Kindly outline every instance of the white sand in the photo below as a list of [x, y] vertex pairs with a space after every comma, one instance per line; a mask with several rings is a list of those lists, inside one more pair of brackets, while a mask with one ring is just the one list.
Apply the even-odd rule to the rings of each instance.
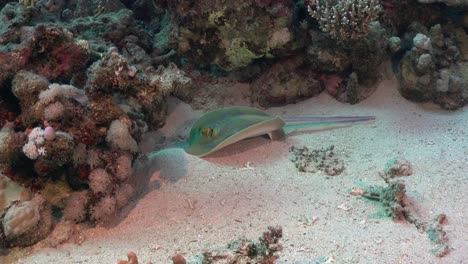
[[[372, 97], [357, 105], [342, 104], [324, 94], [297, 104], [267, 110], [282, 116], [377, 115], [377, 122], [332, 130], [291, 132], [285, 141], [273, 142], [261, 137], [243, 141], [204, 159], [189, 156], [181, 149], [171, 148], [150, 155], [151, 164], [146, 168], [152, 175], [148, 192], [126, 211], [120, 222], [110, 228], [99, 227], [84, 231], [86, 241], [80, 245], [67, 244], [57, 249], [43, 249], [21, 260], [20, 263], [116, 263], [117, 259], [126, 259], [126, 253], [131, 250], [137, 253], [141, 263], [171, 263], [170, 257], [177, 251], [189, 260], [203, 251], [221, 249], [229, 242], [243, 236], [255, 240], [271, 225], [281, 225], [284, 229], [283, 250], [280, 254], [280, 263], [303, 263], [322, 256], [331, 257], [338, 263], [462, 263], [468, 259], [468, 113], [467, 108], [454, 112], [443, 111], [431, 104], [417, 104], [407, 101], [398, 94], [395, 79], [383, 82]], [[438, 259], [430, 252], [433, 247], [425, 233], [419, 233], [414, 225], [385, 219], [374, 219], [369, 216], [378, 211], [376, 205], [351, 196], [350, 189], [360, 181], [370, 185], [385, 185], [379, 175], [387, 161], [395, 157], [404, 157], [414, 166], [414, 175], [402, 179], [419, 218], [427, 222], [440, 213], [447, 214], [449, 224], [445, 226], [452, 250], [447, 256]], [[293, 145], [317, 148], [335, 145], [336, 151], [343, 155], [347, 169], [340, 175], [331, 177], [322, 174], [298, 173], [290, 161], [288, 148]], [[166, 127], [160, 130], [149, 145], [158, 143], [157, 136], [167, 136], [167, 141], [187, 134], [191, 120], [200, 115], [200, 111], [193, 112], [187, 105], [181, 103], [172, 108]], [[318, 217], [313, 225], [303, 225], [303, 217]], [[245, 169], [247, 162], [254, 169]]]

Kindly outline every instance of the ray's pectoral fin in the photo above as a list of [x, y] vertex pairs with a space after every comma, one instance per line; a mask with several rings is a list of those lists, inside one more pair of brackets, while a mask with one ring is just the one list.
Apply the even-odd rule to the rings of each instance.
[[281, 128], [276, 130], [275, 130], [268, 133], [269, 138], [272, 140], [281, 140], [285, 138], [285, 133], [283, 129]]

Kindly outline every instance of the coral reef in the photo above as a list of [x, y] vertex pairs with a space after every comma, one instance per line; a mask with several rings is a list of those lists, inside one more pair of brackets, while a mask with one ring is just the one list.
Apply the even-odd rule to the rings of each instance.
[[366, 37], [338, 42], [311, 28], [309, 32], [311, 40], [301, 55], [291, 56], [276, 63], [255, 79], [252, 84], [252, 99], [262, 106], [267, 107], [295, 102], [300, 98], [305, 98], [314, 96], [325, 90], [339, 101], [354, 104], [359, 102], [370, 96], [376, 90], [376, 84], [381, 75], [379, 69], [381, 64], [390, 58], [386, 51], [391, 43], [387, 41], [389, 37], [384, 27], [376, 22], [369, 25], [369, 33]]
[[400, 84], [399, 90], [403, 96], [411, 100], [421, 102], [432, 101], [440, 105], [442, 108], [451, 110], [459, 108], [468, 103], [468, 85], [466, 69], [467, 67], [466, 61], [461, 61], [460, 51], [456, 40], [464, 35], [466, 40], [466, 33], [459, 34], [458, 37], [451, 34], [439, 24], [433, 26], [428, 30], [421, 26], [423, 31], [416, 34], [412, 40], [413, 46], [405, 55], [400, 63], [398, 77]]
[[292, 1], [238, 1], [234, 2], [219, 0], [206, 0], [198, 1], [182, 0], [167, 3], [171, 18], [171, 33], [168, 37], [170, 45], [179, 55], [200, 63], [215, 64], [227, 71], [235, 70], [244, 67], [261, 58], [272, 58], [280, 56], [293, 47], [294, 34], [290, 29], [293, 20], [294, 8]]
[[[90, 1], [86, 0], [54, 1], [0, 1], [0, 144], [0, 199], [2, 210], [0, 234], [2, 247], [28, 246], [46, 237], [50, 232], [57, 237], [59, 231], [52, 231], [55, 220], [65, 233], [74, 234], [64, 223], [82, 223], [104, 224], [112, 220], [137, 192], [141, 184], [133, 175], [133, 163], [142, 152], [139, 145], [142, 135], [149, 130], [158, 130], [166, 121], [169, 96], [173, 95], [197, 107], [205, 109], [219, 105], [213, 101], [215, 94], [229, 104], [239, 97], [250, 96], [251, 102], [266, 107], [288, 104], [326, 92], [341, 102], [357, 103], [372, 95], [381, 76], [380, 66], [391, 59], [400, 84], [399, 91], [404, 97], [417, 102], [431, 101], [448, 110], [458, 109], [468, 103], [468, 38], [466, 33], [468, 17], [464, 12], [465, 2], [455, 0], [384, 1], [368, 0], [339, 1], [331, 0], [290, 1], [282, 0], [231, 1], [217, 0]], [[389, 179], [412, 174], [411, 164], [400, 158], [390, 163], [382, 175], [390, 186], [370, 189], [362, 196], [382, 202], [389, 215], [396, 218], [408, 217], [404, 185]], [[324, 149], [291, 148], [292, 160], [300, 171], [322, 171], [328, 175], [339, 175], [346, 167], [332, 147]], [[264, 253], [271, 249], [243, 240], [236, 247], [248, 255], [238, 256], [244, 262], [253, 250], [264, 255], [256, 260], [258, 264], [275, 258]], [[244, 82], [226, 93], [218, 76], [226, 77], [225, 82]], [[58, 215], [52, 220], [52, 211]]]
[[90, 100], [97, 101], [101, 96], [120, 94], [119, 104], [124, 104], [140, 110], [147, 121], [153, 129], [164, 125], [164, 118], [167, 110], [166, 99], [169, 94], [177, 90], [183, 90], [190, 89], [192, 84], [191, 79], [185, 76], [184, 72], [178, 69], [175, 64], [171, 64], [167, 67], [160, 66], [156, 70], [152, 67], [147, 67], [140, 69], [128, 62], [126, 58], [114, 50], [110, 50], [102, 59], [94, 63], [88, 70], [88, 82], [87, 87]]
[[[336, 42], [322, 36], [313, 31], [313, 43], [307, 47], [307, 60], [310, 65], [309, 69], [313, 70], [320, 73], [320, 79], [325, 85], [327, 92], [342, 102], [357, 103], [370, 96], [375, 90], [375, 85], [380, 78], [381, 73], [379, 70], [381, 64], [388, 59], [388, 55], [385, 51], [388, 49], [387, 34], [386, 29], [376, 21], [369, 26], [369, 34], [364, 38], [354, 40], [350, 38], [344, 42]], [[329, 82], [330, 79], [336, 79], [335, 84]]]
[[262, 107], [268, 107], [274, 105], [282, 105], [295, 102], [303, 98], [311, 97], [316, 95], [323, 91], [323, 88], [317, 78], [317, 76], [307, 69], [302, 58], [296, 57], [275, 64], [267, 71], [254, 81], [251, 87], [252, 91], [252, 100], [259, 103]]
[[[155, 129], [164, 124], [166, 112], [166, 99], [169, 94], [186, 94], [191, 88], [191, 80], [175, 64], [159, 65], [148, 56], [152, 48], [150, 43], [151, 35], [136, 24], [132, 12], [118, 1], [95, 2], [79, 1], [41, 1], [25, 3], [8, 3], [1, 6], [0, 17], [5, 22], [0, 25], [0, 118], [0, 170], [15, 183], [2, 184], [2, 197], [3, 215], [2, 246], [29, 246], [46, 237], [52, 230], [53, 225], [50, 216], [53, 209], [58, 215], [58, 220], [76, 223], [86, 221], [101, 224], [111, 221], [137, 192], [133, 175], [133, 162], [139, 153], [138, 140], [150, 127]], [[33, 200], [29, 201], [26, 192], [18, 191], [23, 189], [34, 194]], [[30, 218], [30, 223], [21, 220]]]

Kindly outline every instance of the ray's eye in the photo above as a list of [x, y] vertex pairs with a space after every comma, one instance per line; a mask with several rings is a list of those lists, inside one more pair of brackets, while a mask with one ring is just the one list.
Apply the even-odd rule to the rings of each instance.
[[206, 136], [207, 137], [211, 137], [213, 134], [213, 129], [209, 127], [205, 127], [207, 128], [203, 128], [201, 131], [202, 135]]

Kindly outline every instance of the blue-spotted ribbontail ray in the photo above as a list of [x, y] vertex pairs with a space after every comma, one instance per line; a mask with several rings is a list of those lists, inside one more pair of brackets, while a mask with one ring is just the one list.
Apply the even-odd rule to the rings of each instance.
[[259, 109], [248, 107], [236, 106], [218, 109], [209, 112], [204, 115], [195, 122], [190, 131], [186, 152], [192, 155], [203, 157], [220, 149], [244, 139], [263, 135], [267, 135], [273, 140], [281, 138], [285, 136], [284, 127], [291, 124], [317, 123], [329, 125], [338, 124], [347, 124], [359, 122], [363, 122], [375, 120], [375, 116], [344, 116], [322, 117], [297, 117], [283, 118], [269, 114]]

